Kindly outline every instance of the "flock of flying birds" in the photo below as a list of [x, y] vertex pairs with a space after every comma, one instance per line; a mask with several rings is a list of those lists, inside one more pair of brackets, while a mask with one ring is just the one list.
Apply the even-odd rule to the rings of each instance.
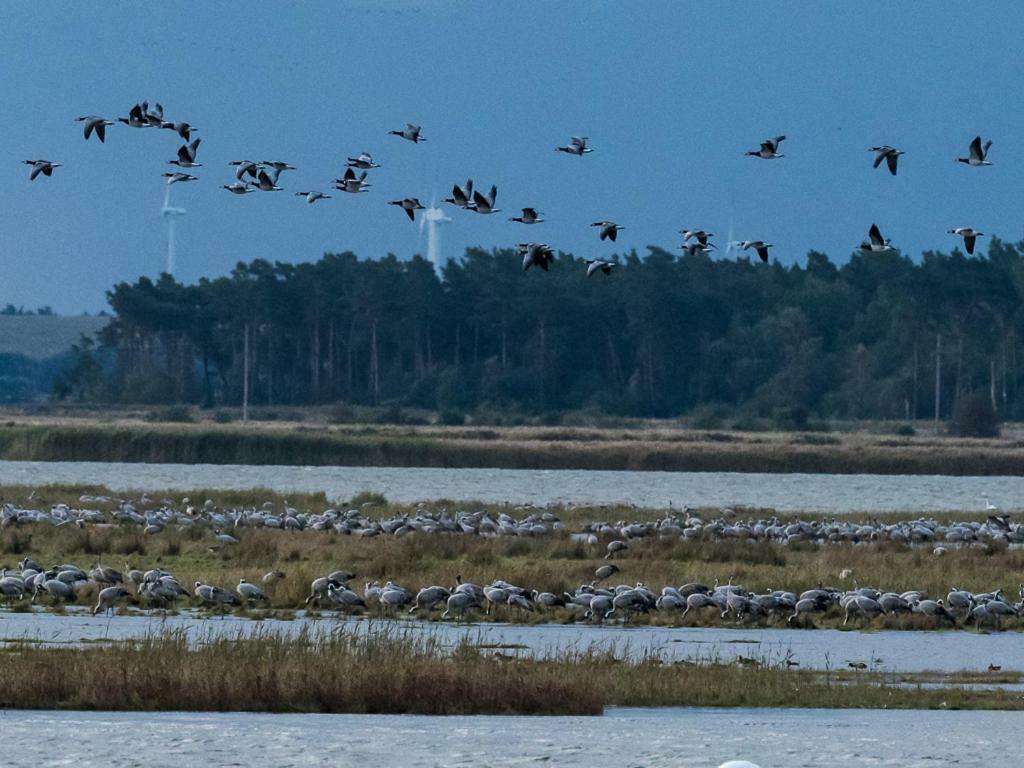
[[[201, 139], [191, 137], [198, 129], [189, 123], [166, 121], [162, 104], [156, 103], [153, 109], [144, 101], [134, 105], [127, 116], [113, 121], [93, 115], [77, 117], [76, 121], [84, 123], [84, 136], [87, 141], [94, 133], [101, 142], [105, 142], [106, 128], [119, 122], [133, 128], [155, 128], [172, 130], [184, 140], [175, 160], [166, 161], [179, 169], [162, 173], [168, 184], [198, 180], [189, 170], [203, 166], [196, 160]], [[282, 172], [296, 168], [283, 161], [236, 160], [228, 163], [235, 168], [235, 181], [222, 187], [235, 195], [283, 190], [278, 184]], [[486, 195], [474, 187], [471, 178], [463, 186], [454, 184], [451, 195], [442, 201], [481, 215], [497, 214], [501, 210], [496, 207], [497, 187], [492, 185]], [[380, 167], [367, 151], [349, 158], [342, 177], [332, 181], [333, 189], [350, 194], [365, 193], [372, 185], [366, 181], [368, 171]], [[525, 242], [516, 246], [525, 271], [535, 266], [548, 272], [556, 251], [544, 242]], [[680, 229], [683, 239], [682, 249], [692, 256], [710, 252], [717, 247], [710, 239], [714, 234], [701, 229]], [[987, 159], [992, 140], [984, 141], [977, 135], [970, 144], [967, 157], [956, 158], [957, 162], [976, 167], [992, 165]], [[868, 148], [875, 155], [873, 167], [878, 168], [884, 160], [893, 177], [897, 174], [899, 158], [905, 151], [887, 145]], [[894, 250], [890, 240], [884, 237], [876, 224], [871, 224], [867, 239], [860, 244], [859, 251], [879, 253]], [[777, 150], [786, 136], [782, 135], [761, 141], [759, 149], [746, 152], [746, 156], [769, 160], [786, 157]], [[573, 136], [568, 144], [554, 148], [559, 152], [581, 157], [594, 151], [588, 144], [588, 137]], [[731, 243], [741, 250], [753, 250], [763, 263], [767, 263], [772, 243], [757, 239]], [[34, 180], [41, 174], [48, 177], [62, 164], [43, 159], [22, 161], [31, 166], [29, 180]], [[973, 228], [961, 226], [947, 232], [962, 238], [967, 254], [973, 254], [977, 238], [985, 234]], [[405, 197], [388, 203], [402, 209], [411, 221], [415, 221], [417, 211], [427, 210], [417, 197]], [[622, 225], [610, 220], [593, 222], [600, 240], [615, 242]], [[416, 144], [426, 141], [419, 125], [411, 124], [388, 133]], [[597, 273], [610, 274], [618, 262], [605, 259], [586, 259], [587, 278]], [[541, 213], [535, 207], [527, 207], [509, 221], [530, 225], [542, 223]], [[331, 199], [332, 195], [316, 190], [295, 192], [311, 204], [319, 200]]]

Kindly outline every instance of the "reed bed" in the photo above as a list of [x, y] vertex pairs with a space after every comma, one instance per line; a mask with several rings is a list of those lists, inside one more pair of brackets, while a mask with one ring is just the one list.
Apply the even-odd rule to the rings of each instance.
[[110, 423], [62, 420], [53, 422], [11, 421], [0, 427], [0, 459], [33, 460], [314, 465], [460, 467], [633, 470], [981, 475], [1017, 475], [1024, 464], [1024, 445], [1012, 440], [978, 440], [881, 436], [862, 433], [837, 435], [778, 433], [707, 432], [675, 429], [488, 428], [256, 425]]
[[430, 638], [417, 638], [387, 629], [355, 635], [339, 632], [306, 632], [290, 637], [267, 631], [245, 639], [208, 638], [191, 644], [182, 633], [166, 632], [137, 641], [78, 648], [42, 648], [31, 645], [7, 646], [0, 664], [0, 708], [60, 709], [463, 714], [597, 715], [609, 706], [652, 707], [680, 706], [725, 707], [933, 708], [1022, 709], [1024, 701], [1018, 694], [993, 687], [970, 687], [988, 680], [975, 674], [970, 680], [922, 678], [868, 672], [791, 670], [747, 660], [745, 664], [699, 663], [664, 664], [655, 656], [626, 662], [612, 652], [566, 651], [543, 658], [522, 658], [506, 652], [483, 650], [467, 642], [448, 650]]

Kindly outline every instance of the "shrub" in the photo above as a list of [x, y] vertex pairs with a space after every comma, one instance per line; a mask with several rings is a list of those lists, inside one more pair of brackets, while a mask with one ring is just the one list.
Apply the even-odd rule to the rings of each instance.
[[950, 429], [953, 434], [964, 437], [997, 437], [1000, 432], [999, 417], [992, 405], [989, 396], [982, 391], [977, 391], [960, 398], [954, 408], [953, 418]]
[[220, 424], [225, 424], [235, 422], [235, 416], [230, 411], [222, 410], [218, 410], [213, 415], [213, 422]]
[[195, 420], [190, 406], [182, 404], [167, 406], [161, 409], [149, 412], [145, 418], [149, 421], [154, 422], [177, 423], [191, 423]]
[[466, 420], [465, 415], [462, 411], [455, 409], [445, 409], [440, 412], [438, 420], [440, 424], [450, 426], [460, 426], [464, 425]]

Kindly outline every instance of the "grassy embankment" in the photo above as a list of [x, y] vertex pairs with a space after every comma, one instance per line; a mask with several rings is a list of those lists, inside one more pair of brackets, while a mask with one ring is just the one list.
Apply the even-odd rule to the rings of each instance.
[[756, 433], [688, 430], [663, 427], [613, 429], [522, 427], [513, 428], [295, 425], [275, 423], [224, 425], [209, 423], [164, 425], [130, 421], [101, 422], [96, 420], [18, 418], [0, 425], [0, 459], [27, 460], [382, 466], [461, 467], [634, 470], [985, 475], [1012, 475], [1024, 472], [1024, 444], [1014, 439], [969, 440], [940, 437], [906, 437], [860, 433]]
[[[422, 535], [363, 538], [316, 531], [289, 532], [264, 529], [233, 529], [241, 543], [210, 552], [214, 540], [211, 528], [171, 529], [147, 537], [138, 526], [87, 527], [30, 525], [0, 529], [0, 565], [12, 566], [25, 555], [46, 565], [70, 561], [85, 567], [96, 561], [121, 569], [127, 561], [136, 568], [162, 567], [175, 572], [185, 585], [198, 580], [231, 588], [243, 577], [256, 583], [270, 569], [284, 570], [287, 578], [270, 589], [271, 608], [289, 610], [302, 606], [312, 579], [340, 567], [357, 573], [356, 588], [366, 581], [394, 581], [411, 589], [433, 584], [452, 585], [457, 575], [481, 584], [499, 577], [526, 587], [555, 592], [570, 591], [591, 578], [595, 567], [603, 563], [604, 546], [574, 541], [565, 533], [533, 538], [485, 538], [456, 535]], [[800, 590], [824, 583], [846, 589], [858, 584], [896, 590], [923, 589], [933, 596], [943, 596], [952, 586], [981, 592], [1000, 587], [1013, 597], [1024, 566], [1024, 551], [998, 546], [951, 549], [939, 558], [927, 547], [912, 547], [896, 543], [783, 546], [771, 543], [702, 540], [692, 541], [637, 539], [613, 561], [622, 569], [612, 583], [643, 581], [657, 591], [664, 585], [732, 580], [756, 591], [778, 588]], [[75, 502], [83, 492], [97, 493], [104, 489], [50, 487], [38, 489], [0, 488], [0, 500], [44, 506], [61, 501]], [[571, 531], [583, 521], [661, 517], [657, 511], [575, 508], [558, 512]], [[280, 510], [283, 499], [267, 492], [193, 492], [192, 499], [211, 499], [221, 506], [255, 505], [268, 498]], [[567, 610], [521, 615], [504, 611], [493, 618], [532, 622], [574, 620]], [[869, 626], [919, 628], [935, 626], [930, 620], [916, 617], [878, 618]], [[327, 505], [322, 496], [289, 496], [290, 503], [300, 510], [320, 511]], [[396, 514], [410, 509], [394, 505], [365, 507], [364, 512], [372, 516]], [[679, 615], [660, 613], [630, 621], [678, 624]], [[687, 616], [686, 624], [719, 623], [718, 615]], [[813, 619], [820, 626], [836, 626], [842, 619], [837, 613]], [[440, 502], [449, 509], [478, 509], [485, 505]], [[843, 582], [838, 575], [847, 568], [853, 576]], [[1021, 622], [1016, 619], [1003, 625], [1012, 628]]]
[[6, 646], [0, 666], [0, 708], [55, 709], [398, 713], [433, 714], [528, 714], [597, 715], [607, 706], [632, 706], [1023, 709], [1024, 700], [1018, 692], [968, 685], [1018, 683], [1020, 677], [1001, 673], [942, 677], [943, 688], [921, 685], [938, 681], [934, 677], [851, 671], [812, 672], [758, 664], [665, 664], [655, 657], [625, 662], [612, 652], [566, 652], [543, 659], [525, 659], [506, 652], [489, 653], [464, 643], [449, 652], [431, 639], [414, 640], [390, 629], [357, 637], [338, 633], [307, 633], [289, 639], [269, 632], [252, 639], [211, 639], [192, 647], [181, 634], [167, 633], [139, 641], [80, 648], [49, 649], [23, 643]]

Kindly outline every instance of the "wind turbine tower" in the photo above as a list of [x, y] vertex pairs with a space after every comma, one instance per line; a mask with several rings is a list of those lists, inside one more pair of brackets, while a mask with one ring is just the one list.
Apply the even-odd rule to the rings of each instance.
[[420, 235], [422, 236], [423, 227], [427, 227], [427, 257], [434, 267], [439, 276], [444, 265], [441, 261], [439, 224], [452, 221], [441, 208], [437, 207], [433, 199], [431, 205], [420, 215]]
[[175, 257], [175, 219], [186, 214], [185, 208], [172, 207], [169, 205], [170, 187], [168, 186], [165, 196], [164, 204], [161, 210], [161, 215], [167, 222], [167, 252], [165, 273], [173, 276], [176, 264]]

